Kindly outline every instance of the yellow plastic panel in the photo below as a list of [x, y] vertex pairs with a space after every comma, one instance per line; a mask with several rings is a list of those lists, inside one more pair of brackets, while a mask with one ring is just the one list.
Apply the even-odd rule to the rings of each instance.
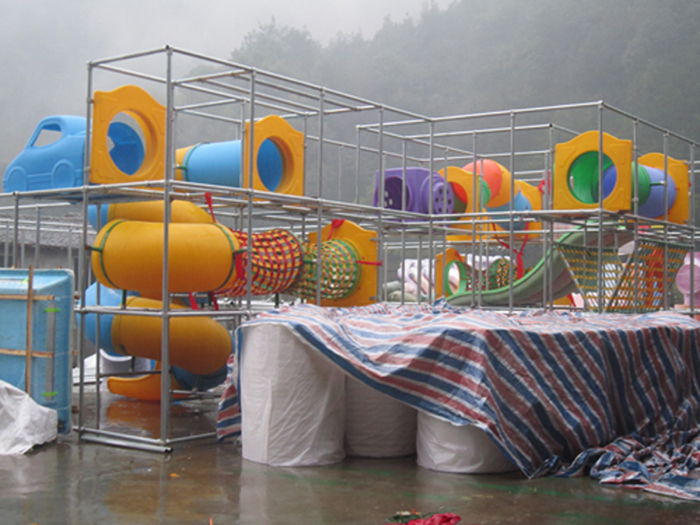
[[435, 299], [442, 297], [444, 293], [445, 275], [443, 271], [443, 265], [445, 270], [447, 270], [453, 261], [459, 261], [464, 262], [464, 258], [453, 248], [447, 248], [445, 252], [437, 255], [435, 262]]
[[[152, 180], [163, 180], [165, 171], [165, 107], [160, 104], [141, 88], [131, 85], [126, 85], [109, 92], [96, 91], [94, 96], [90, 171], [90, 182], [97, 184], [136, 182]], [[143, 133], [144, 142], [144, 159], [139, 169], [132, 176], [122, 172], [113, 162], [109, 152], [108, 129], [115, 116], [122, 112], [132, 117], [140, 126]]]
[[[599, 131], [588, 131], [565, 143], [557, 144], [555, 148], [555, 157], [553, 187], [553, 209], [560, 210], [595, 209], [600, 206], [596, 203], [584, 203], [574, 196], [569, 185], [569, 172], [575, 160], [586, 152], [598, 152], [599, 145]], [[603, 152], [615, 165], [617, 169], [617, 184], [610, 194], [603, 200], [602, 207], [606, 210], [614, 212], [627, 211], [631, 210], [632, 186], [631, 177], [632, 141], [619, 139], [603, 132]]]
[[[668, 173], [676, 185], [676, 196], [675, 201], [668, 214], [668, 221], [681, 224], [686, 224], [689, 219], [690, 192], [689, 171], [688, 166], [685, 162], [666, 156]], [[638, 160], [638, 164], [649, 167], [659, 169], [663, 171], [665, 166], [664, 155], [661, 153], [650, 153], [642, 156]], [[657, 218], [663, 220], [663, 215]]]
[[[437, 172], [446, 179], [448, 183], [452, 184], [456, 200], [461, 189], [467, 195], [467, 203], [464, 213], [474, 213], [477, 211], [483, 211], [484, 202], [479, 202], [480, 198], [480, 185], [485, 184], [479, 176], [476, 181], [477, 195], [474, 195], [475, 181], [475, 177], [473, 173], [457, 167], [450, 166]], [[477, 234], [483, 230], [484, 226], [478, 223], [475, 226], [473, 217], [459, 218], [457, 224], [451, 224], [450, 227], [455, 228], [462, 229], [470, 232], [473, 231]], [[472, 239], [472, 235], [451, 235], [447, 237], [449, 241], [467, 241]]]
[[[257, 122], [254, 127], [253, 140], [254, 157], [253, 162], [253, 189], [263, 191], [269, 191], [259, 177], [257, 165], [257, 154], [263, 142], [269, 139], [275, 144], [282, 158], [283, 167], [282, 178], [275, 192], [285, 194], [302, 196], [304, 191], [304, 134], [296, 130], [284, 119], [276, 115], [270, 115]], [[244, 154], [242, 178], [242, 187], [249, 188], [248, 172], [249, 160], [249, 132], [250, 124], [247, 122], [244, 137]]]
[[[376, 238], [376, 232], [365, 229], [346, 219], [340, 226], [328, 225], [322, 229], [322, 240], [327, 240], [332, 232], [332, 239], [341, 239], [351, 244], [359, 255], [359, 260], [376, 264], [378, 256]], [[361, 277], [360, 282], [356, 290], [346, 298], [322, 300], [321, 306], [347, 307], [368, 305], [376, 302], [377, 290], [377, 273], [379, 267], [373, 264], [361, 265]], [[308, 234], [309, 243], [316, 244], [318, 236], [316, 231]]]

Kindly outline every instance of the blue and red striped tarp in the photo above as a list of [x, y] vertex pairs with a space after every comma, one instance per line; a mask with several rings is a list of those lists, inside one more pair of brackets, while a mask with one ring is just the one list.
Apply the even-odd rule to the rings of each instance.
[[[323, 308], [310, 305], [287, 307], [261, 314], [241, 327], [240, 337], [249, 326], [268, 323], [281, 324], [354, 377], [395, 398], [458, 425], [472, 424], [486, 431], [513, 462], [529, 477], [547, 474], [574, 475], [590, 467], [606, 453], [623, 454], [619, 451], [599, 451], [621, 437], [652, 442], [674, 432], [676, 449], [680, 447], [677, 436], [690, 435], [699, 424], [700, 388], [700, 323], [672, 312], [634, 315], [533, 311], [512, 315], [489, 311], [458, 309], [441, 302], [434, 305], [391, 306], [384, 304], [352, 308]], [[220, 438], [240, 432], [240, 416], [235, 381], [236, 373], [231, 373], [220, 406], [217, 432]], [[685, 471], [677, 460], [669, 472], [682, 477]], [[592, 470], [606, 470], [603, 463]]]

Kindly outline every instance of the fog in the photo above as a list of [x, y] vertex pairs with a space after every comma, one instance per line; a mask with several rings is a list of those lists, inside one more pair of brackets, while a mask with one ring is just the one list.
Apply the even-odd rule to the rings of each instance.
[[[3, 15], [0, 19], [0, 62], [3, 76], [0, 89], [0, 173], [24, 145], [36, 124], [42, 117], [55, 114], [85, 114], [87, 61], [170, 45], [205, 54], [225, 58], [241, 43], [245, 35], [274, 20], [277, 25], [306, 29], [315, 40], [326, 44], [338, 34], [359, 34], [370, 39], [387, 17], [395, 21], [419, 15], [428, 0], [311, 0], [296, 2], [281, 0], [258, 0], [254, 2], [238, 0], [65, 0], [58, 1], [38, 0], [0, 1]], [[445, 8], [452, 0], [431, 0], [435, 5]]]

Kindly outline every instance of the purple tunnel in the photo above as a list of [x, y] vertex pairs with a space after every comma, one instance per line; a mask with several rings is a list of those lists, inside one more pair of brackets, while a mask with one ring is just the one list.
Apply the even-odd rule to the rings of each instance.
[[[384, 171], [384, 207], [388, 209], [401, 210], [426, 214], [430, 212], [430, 187], [432, 182], [433, 202], [432, 212], [436, 214], [449, 214], [453, 212], [454, 202], [454, 194], [450, 184], [446, 184], [444, 178], [440, 175], [434, 172], [431, 179], [429, 169], [417, 167], [405, 168], [392, 168]], [[373, 206], [379, 206], [380, 177], [377, 172]]]

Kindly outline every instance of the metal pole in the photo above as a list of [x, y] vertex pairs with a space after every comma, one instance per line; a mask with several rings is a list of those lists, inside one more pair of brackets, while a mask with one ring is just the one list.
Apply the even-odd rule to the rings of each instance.
[[[633, 278], [635, 290], [639, 290], [639, 275], [640, 271], [639, 264], [639, 221], [638, 210], [639, 206], [638, 165], [638, 129], [639, 123], [636, 119], [633, 123], [633, 196], [632, 209], [634, 216], [634, 229], [633, 238], [634, 248], [632, 257], [634, 272]], [[639, 313], [639, 294], [635, 292], [633, 299], [633, 309], [634, 313]]]
[[169, 265], [169, 230], [171, 218], [171, 205], [170, 201], [171, 185], [174, 178], [174, 167], [175, 157], [173, 132], [174, 108], [174, 85], [172, 81], [172, 49], [168, 46], [166, 50], [166, 111], [165, 134], [165, 166], [163, 196], [164, 201], [163, 228], [162, 294], [161, 329], [161, 387], [160, 422], [160, 443], [165, 444], [169, 436], [170, 426], [170, 358], [169, 353], [170, 331], [170, 318]]
[[36, 211], [35, 248], [34, 255], [34, 267], [37, 268], [39, 267], [40, 253], [40, 247], [41, 215], [41, 208], [37, 206]]
[[[383, 221], [383, 213], [385, 202], [385, 168], [384, 145], [384, 131], [385, 109], [383, 105], [379, 109], [378, 155], [379, 166], [378, 164], [379, 182], [379, 195], [377, 213], [377, 251], [379, 260], [384, 260], [385, 256], [384, 251], [385, 247]], [[383, 292], [384, 276], [382, 272], [377, 271], [377, 288], [374, 293], [379, 300], [385, 299]]]
[[34, 295], [33, 291], [34, 279], [34, 269], [30, 264], [28, 272], [27, 309], [26, 334], [26, 343], [25, 382], [25, 392], [31, 396], [32, 357], [32, 337], [33, 315], [33, 305]]
[[14, 221], [13, 240], [12, 263], [12, 267], [16, 268], [20, 267], [18, 263], [19, 249], [19, 192], [13, 192], [14, 204]]
[[[246, 155], [248, 156], [247, 171], [245, 175], [247, 179], [247, 186], [252, 192], [254, 185], [254, 168], [255, 150], [254, 145], [256, 102], [256, 87], [257, 73], [255, 69], [251, 73], [249, 87], [249, 114], [248, 141], [245, 147], [247, 150]], [[249, 193], [247, 203], [247, 228], [248, 243], [246, 247], [247, 260], [246, 263], [246, 309], [249, 313], [252, 309], [252, 272], [253, 216], [253, 198]]]
[[3, 266], [8, 268], [9, 264], [9, 248], [10, 244], [9, 237], [9, 224], [5, 224], [5, 233], [3, 261]]
[[[84, 395], [85, 373], [84, 365], [85, 343], [85, 292], [88, 280], [87, 250], [88, 214], [88, 188], [91, 166], [90, 148], [91, 142], [91, 118], [93, 101], [92, 96], [93, 83], [92, 64], [88, 63], [88, 71], [86, 105], [86, 124], [83, 179], [81, 209], [81, 221], [80, 240], [78, 248], [78, 281], [75, 288], [79, 291], [79, 305], [81, 322], [79, 323], [77, 357], [79, 372], [79, 398], [78, 427], [81, 439], [83, 437], [85, 411], [86, 411]], [[99, 419], [100, 407], [96, 406], [96, 418]], [[100, 342], [96, 341], [97, 348]]]
[[323, 204], [322, 196], [323, 188], [323, 154], [324, 132], [325, 93], [322, 88], [319, 94], [319, 133], [318, 156], [318, 184], [317, 188], [318, 196], [317, 221], [317, 239], [316, 262], [316, 304], [321, 305], [322, 291], [321, 287], [322, 279], [322, 243], [323, 241], [322, 236]]
[[599, 278], [598, 279], [598, 288], [597, 292], [598, 298], [598, 312], [603, 314], [604, 308], [603, 279], [600, 278], [603, 267], [603, 260], [602, 256], [603, 244], [603, 185], [602, 181], [603, 177], [603, 149], [604, 145], [603, 136], [603, 116], [604, 106], [599, 104], [598, 123], [599, 134], [598, 167], [598, 237], [597, 241], [598, 253], [598, 260], [597, 265]]
[[[689, 220], [688, 222], [691, 227], [691, 251], [690, 278], [690, 282], [695, 282], [695, 265], [693, 264], [695, 257], [696, 246], [695, 209], [696, 188], [695, 165], [695, 149], [694, 145], [690, 145], [689, 160], [690, 201]], [[695, 315], [695, 295], [693, 292], [690, 296], [690, 306], [691, 314]]]
[[515, 122], [516, 116], [515, 112], [511, 112], [510, 117], [510, 153], [509, 160], [511, 177], [511, 181], [509, 205], [509, 253], [511, 260], [509, 267], [509, 313], [512, 313], [514, 308], [514, 282], [516, 275], [514, 271], [514, 267], [518, 260], [515, 253], [514, 242], [515, 242], [514, 229], [514, 209], [515, 187], [516, 185], [514, 164], [515, 166]]
[[434, 270], [435, 247], [434, 244], [434, 221], [433, 217], [434, 211], [434, 186], [433, 182], [434, 164], [435, 130], [435, 122], [431, 121], [429, 127], [429, 187], [429, 204], [428, 251], [428, 268], [427, 272], [428, 276], [428, 302], [431, 303], [435, 301], [435, 289], [432, 278]]
[[671, 291], [669, 284], [668, 273], [668, 249], [669, 237], [668, 239], [669, 230], [668, 214], [669, 208], [669, 195], [668, 188], [669, 184], [668, 161], [668, 133], [664, 133], [663, 137], [664, 173], [664, 199], [664, 224], [663, 231], [664, 239], [663, 262], [663, 278], [662, 289], [663, 307], [666, 311], [669, 307], [669, 299]]

